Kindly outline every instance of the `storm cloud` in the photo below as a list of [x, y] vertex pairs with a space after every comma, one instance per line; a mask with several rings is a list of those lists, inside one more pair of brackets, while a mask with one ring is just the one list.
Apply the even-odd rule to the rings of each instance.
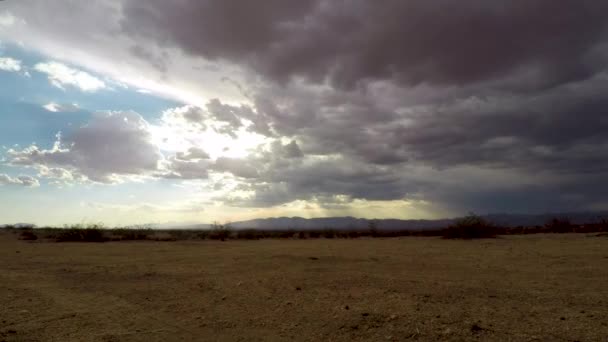
[[[297, 139], [304, 154], [341, 157], [320, 162], [297, 164], [260, 163], [262, 182], [250, 184], [255, 201], [270, 205], [301, 198], [342, 194], [355, 198], [376, 199], [406, 198], [414, 193], [444, 203], [459, 201], [478, 207], [489, 197], [496, 203], [516, 202], [502, 198], [550, 198], [561, 191], [591, 196], [589, 179], [603, 179], [608, 171], [607, 106], [608, 21], [605, 17], [608, 5], [602, 1], [560, 2], [543, 0], [505, 3], [482, 1], [385, 1], [381, 3], [365, 1], [288, 1], [253, 3], [234, 1], [183, 1], [178, 5], [161, 1], [125, 4], [122, 26], [125, 33], [211, 60], [223, 60], [243, 66], [262, 79], [263, 86], [252, 84], [248, 88], [254, 99], [251, 109], [280, 136]], [[414, 181], [407, 171], [427, 167], [437, 171], [433, 176], [441, 178], [462, 167], [520, 176], [539, 172], [549, 176], [530, 182], [508, 183], [498, 176], [482, 191], [468, 191], [466, 186], [449, 186], [439, 179], [418, 175]], [[216, 105], [216, 111], [232, 126], [236, 126], [235, 112]], [[503, 210], [509, 205], [496, 205]]]
[[534, 86], [550, 86], [564, 82], [583, 79], [602, 69], [606, 61], [602, 47], [606, 34], [607, 22], [604, 14], [608, 9], [608, 4], [595, 0], [572, 2], [537, 0], [523, 2], [463, 1], [409, 1], [389, 0], [380, 3], [360, 0], [338, 1], [321, 0], [244, 2], [235, 0], [221, 1], [182, 0], [177, 2], [153, 0], [144, 2], [125, 2], [123, 28], [128, 33], [152, 39], [164, 45], [178, 47], [189, 53], [211, 59], [225, 59], [248, 66], [275, 80], [285, 80], [298, 75], [314, 82], [328, 79], [336, 86], [352, 86], [362, 81], [378, 79], [394, 79], [407, 84], [429, 83], [458, 85], [507, 77], [517, 73], [535, 73]]
[[[163, 111], [159, 126], [189, 133], [178, 151], [160, 153], [143, 131], [113, 130], [107, 134], [127, 134], [142, 144], [133, 158], [124, 161], [86, 144], [88, 137], [71, 135], [72, 146], [61, 149], [13, 151], [13, 163], [36, 163], [43, 157], [50, 167], [71, 168], [98, 180], [113, 174], [148, 174], [178, 180], [207, 180], [220, 174], [236, 184], [236, 192], [216, 199], [232, 206], [271, 207], [299, 200], [314, 201], [324, 206], [356, 200], [383, 201], [407, 200], [426, 201], [455, 212], [536, 211], [605, 209], [608, 199], [597, 187], [608, 179], [608, 93], [608, 2], [598, 0], [566, 1], [537, 0], [510, 2], [486, 1], [433, 1], [293, 0], [241, 1], [235, 0], [119, 1], [93, 3], [112, 20], [100, 24], [99, 36], [116, 36], [114, 48], [120, 56], [146, 62], [152, 77], [204, 88], [210, 80], [197, 72], [211, 69], [224, 86], [234, 88], [237, 97], [207, 96], [204, 100]], [[207, 150], [211, 143], [193, 136], [208, 129], [236, 141], [243, 132], [256, 134], [263, 143], [242, 156], [217, 156]], [[97, 31], [88, 25], [79, 37], [77, 29], [65, 35], [87, 47]], [[43, 15], [45, 4], [37, 4], [30, 20], [41, 27], [53, 30]], [[28, 20], [26, 8], [15, 5], [15, 13]], [[117, 136], [111, 140], [133, 145], [133, 141]], [[74, 1], [64, 1], [72, 6], [83, 6]], [[81, 17], [77, 24], [86, 26]]]

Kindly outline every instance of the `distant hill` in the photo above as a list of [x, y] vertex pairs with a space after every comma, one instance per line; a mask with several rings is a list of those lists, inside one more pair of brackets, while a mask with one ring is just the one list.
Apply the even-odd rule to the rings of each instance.
[[[342, 230], [356, 230], [369, 229], [371, 220], [375, 222], [376, 227], [381, 230], [425, 230], [443, 228], [452, 223], [456, 219], [414, 220], [386, 219], [376, 219], [372, 220], [352, 217], [331, 217], [306, 219], [301, 217], [277, 217], [234, 222], [230, 223], [231, 228], [238, 229], [281, 230], [308, 230], [328, 228]], [[608, 211], [604, 212], [584, 212], [562, 213], [530, 214], [489, 214], [482, 217], [497, 225], [506, 227], [529, 226], [543, 225], [554, 217], [568, 217], [572, 223], [579, 224], [597, 222], [601, 219], [608, 219]], [[198, 224], [180, 225], [172, 224], [154, 226], [156, 228], [208, 229], [211, 224]]]
[[448, 225], [453, 220], [409, 220], [387, 219], [370, 220], [366, 219], [351, 217], [337, 217], [315, 218], [307, 219], [299, 217], [279, 217], [275, 218], [257, 219], [232, 223], [231, 226], [237, 229], [286, 229], [303, 230], [322, 229], [327, 228], [343, 230], [355, 230], [368, 229], [372, 220], [378, 229], [389, 230], [412, 229], [430, 229], [439, 228]]

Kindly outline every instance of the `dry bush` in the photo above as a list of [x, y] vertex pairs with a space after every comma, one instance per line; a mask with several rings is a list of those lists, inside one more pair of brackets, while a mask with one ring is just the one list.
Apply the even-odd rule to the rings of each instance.
[[471, 239], [492, 238], [496, 238], [496, 231], [494, 225], [483, 218], [470, 212], [468, 216], [458, 219], [450, 226], [442, 231], [443, 238], [448, 239]]
[[31, 241], [39, 239], [38, 238], [38, 236], [31, 230], [25, 230], [21, 232], [20, 237], [21, 240], [27, 240]]
[[68, 226], [62, 229], [59, 229], [54, 239], [58, 242], [103, 242], [108, 240], [105, 236], [104, 232], [103, 225], [99, 224], [91, 224], [86, 226], [82, 225], [78, 225]]
[[116, 240], [120, 241], [125, 240], [129, 241], [130, 240], [146, 240], [150, 239], [150, 237], [154, 235], [154, 231], [148, 226], [144, 225], [138, 225], [132, 226], [112, 229], [111, 232], [113, 239], [111, 240]]
[[236, 238], [239, 239], [252, 240], [256, 240], [264, 237], [262, 233], [252, 229], [245, 229], [247, 230], [242, 230], [237, 232], [236, 234]]
[[548, 232], [555, 233], [567, 233], [574, 232], [575, 225], [573, 225], [568, 217], [557, 217], [550, 220], [545, 224], [545, 228]]
[[231, 228], [229, 224], [225, 224], [223, 225], [216, 222], [214, 222], [208, 235], [209, 239], [225, 241], [227, 239], [232, 235]]

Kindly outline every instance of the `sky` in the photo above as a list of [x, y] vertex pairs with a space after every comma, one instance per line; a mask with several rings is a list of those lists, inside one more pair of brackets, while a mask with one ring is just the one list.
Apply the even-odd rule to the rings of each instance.
[[114, 225], [157, 223], [231, 222], [271, 216], [392, 218], [429, 219], [476, 213], [531, 213], [608, 210], [608, 106], [608, 2], [600, 0], [459, 1], [267, 0], [258, 1], [232, 0], [55, 0], [6, 0], [0, 2], [0, 223], [28, 222], [43, 225], [98, 222]]

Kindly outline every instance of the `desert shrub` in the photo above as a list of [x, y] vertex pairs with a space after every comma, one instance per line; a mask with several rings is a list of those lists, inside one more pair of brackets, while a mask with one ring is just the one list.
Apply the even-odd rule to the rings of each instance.
[[117, 237], [119, 241], [120, 240], [146, 240], [149, 236], [153, 234], [152, 229], [148, 228], [142, 228], [136, 227], [138, 228], [118, 228], [112, 230], [112, 235]]
[[569, 218], [565, 217], [557, 217], [550, 220], [545, 224], [545, 228], [548, 232], [557, 233], [568, 233], [574, 231], [574, 226], [571, 222]]
[[332, 239], [336, 236], [336, 232], [334, 230], [330, 229], [324, 229], [322, 233], [322, 236], [327, 239]]
[[337, 230], [335, 234], [337, 235], [334, 235], [338, 238], [345, 239], [349, 237], [349, 235], [347, 231], [343, 231]]
[[29, 230], [26, 230], [21, 232], [20, 237], [21, 240], [37, 240], [38, 238], [38, 237], [33, 231]]
[[94, 224], [87, 226], [77, 225], [60, 229], [55, 236], [56, 242], [103, 242], [107, 240], [104, 234], [103, 226], [99, 224]]
[[458, 219], [450, 226], [442, 231], [443, 238], [450, 239], [469, 239], [492, 238], [496, 237], [495, 227], [489, 222], [480, 216], [470, 213], [468, 216]]
[[224, 241], [227, 239], [231, 236], [231, 228], [229, 224], [225, 224], [223, 225], [216, 222], [212, 224], [212, 226], [207, 238]]
[[374, 237], [378, 237], [379, 235], [378, 225], [378, 221], [376, 220], [369, 220], [368, 223], [369, 236]]
[[295, 232], [292, 230], [288, 230], [286, 231], [279, 231], [276, 233], [278, 238], [283, 239], [289, 239], [294, 237]]
[[309, 237], [315, 239], [315, 238], [319, 238], [321, 236], [321, 232], [319, 231], [310, 231], [308, 234]]
[[195, 233], [197, 234], [193, 236], [197, 239], [204, 240], [205, 240], [209, 238], [209, 231], [207, 230], [202, 230]]
[[246, 230], [242, 230], [237, 232], [236, 237], [238, 239], [252, 240], [256, 240], [262, 237], [258, 232], [252, 229], [248, 229]]
[[179, 240], [187, 240], [191, 239], [195, 236], [195, 232], [193, 231], [181, 229], [174, 229], [172, 230], [168, 230], [166, 231], [174, 241]]
[[354, 230], [347, 232], [348, 236], [348, 238], [359, 238], [361, 236], [361, 232]]

